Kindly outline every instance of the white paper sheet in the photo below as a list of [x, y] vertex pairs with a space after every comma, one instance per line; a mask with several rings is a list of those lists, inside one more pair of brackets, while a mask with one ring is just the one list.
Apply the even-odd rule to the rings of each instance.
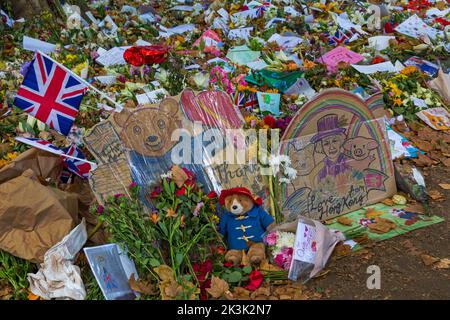
[[352, 67], [356, 69], [358, 71], [365, 74], [372, 74], [378, 72], [397, 72], [397, 70], [393, 64], [389, 61], [385, 62], [384, 62], [372, 65], [360, 65], [352, 64]]
[[389, 42], [391, 39], [395, 39], [395, 36], [373, 36], [375, 37], [371, 37], [368, 39], [369, 47], [375, 48], [374, 49], [379, 51], [384, 50], [389, 47]]
[[130, 46], [125, 46], [123, 47], [116, 47], [112, 48], [98, 57], [96, 60], [96, 62], [106, 67], [114, 65], [124, 65], [127, 63], [126, 62], [123, 57], [123, 53], [124, 53], [126, 49], [130, 48]]
[[283, 50], [288, 51], [292, 50], [292, 49], [303, 41], [302, 38], [293, 36], [283, 36], [279, 34], [273, 34], [268, 40], [267, 42], [276, 42]]
[[244, 27], [246, 28], [242, 28], [234, 29], [230, 30], [228, 34], [228, 38], [231, 40], [238, 39], [243, 39], [248, 40], [252, 31], [253, 31], [253, 27]]
[[57, 45], [53, 44], [33, 38], [24, 35], [23, 40], [23, 48], [26, 50], [34, 51], [38, 51], [38, 50], [46, 54], [53, 52], [56, 46]]

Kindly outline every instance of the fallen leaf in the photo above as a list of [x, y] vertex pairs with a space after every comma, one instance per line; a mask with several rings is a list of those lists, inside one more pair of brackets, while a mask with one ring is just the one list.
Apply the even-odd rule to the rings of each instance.
[[340, 217], [336, 219], [337, 222], [343, 225], [350, 226], [351, 226], [353, 222], [350, 218], [343, 216]]
[[421, 257], [422, 260], [425, 265], [428, 266], [432, 265], [440, 260], [439, 258], [436, 258], [426, 254], [422, 254]]
[[337, 245], [336, 245], [335, 249], [338, 256], [344, 256], [352, 252], [352, 249], [350, 245], [344, 244], [339, 244]]
[[434, 265], [437, 269], [448, 269], [450, 266], [450, 259], [446, 259], [448, 258], [444, 259], [442, 259], [437, 263]]
[[229, 286], [227, 282], [220, 278], [215, 276], [212, 276], [210, 289], [209, 287], [205, 290], [214, 298], [219, 298], [223, 295], [229, 290]]
[[418, 153], [418, 157], [417, 159], [413, 159], [413, 162], [418, 166], [423, 167], [430, 166], [434, 164], [436, 164], [436, 162], [432, 160], [427, 156], [420, 153]]
[[250, 297], [253, 299], [261, 299], [263, 296], [268, 297], [271, 295], [270, 289], [267, 287], [261, 287], [252, 292]]
[[283, 269], [276, 265], [270, 264], [267, 259], [264, 259], [261, 263], [259, 268], [260, 268], [261, 271], [279, 271], [283, 270]]
[[429, 196], [432, 200], [437, 201], [443, 201], [444, 199], [444, 195], [440, 192], [437, 190], [430, 190], [428, 193]]
[[434, 149], [432, 144], [429, 142], [417, 139], [412, 142], [414, 143], [416, 147], [425, 152], [429, 152]]
[[158, 275], [162, 282], [163, 281], [167, 281], [174, 280], [174, 275], [173, 271], [169, 266], [165, 265], [160, 265], [160, 266], [153, 268], [153, 269], [157, 275]]
[[128, 282], [131, 289], [136, 292], [146, 295], [156, 295], [157, 293], [154, 287], [151, 283], [150, 281], [146, 281], [136, 280], [135, 279], [134, 273], [132, 273]]
[[40, 296], [33, 294], [30, 290], [28, 293], [28, 300], [40, 300], [41, 298]]
[[368, 227], [369, 228], [371, 232], [381, 234], [389, 232], [391, 230], [396, 228], [396, 224], [392, 221], [388, 219], [378, 217], [376, 218], [375, 219], [375, 223], [369, 224]]
[[172, 180], [174, 181], [178, 188], [181, 188], [185, 182], [188, 178], [188, 176], [184, 170], [178, 166], [176, 165], [174, 165], [171, 170], [172, 174]]
[[365, 215], [367, 219], [372, 219], [377, 217], [383, 214], [385, 212], [381, 211], [377, 211], [375, 208], [367, 208], [366, 211]]
[[450, 157], [445, 160], [441, 162], [447, 167], [450, 167]]
[[446, 190], [450, 190], [450, 184], [446, 184], [442, 183], [443, 184], [438, 184], [440, 187]]
[[237, 299], [249, 299], [250, 295], [251, 292], [248, 290], [242, 287], [235, 287], [233, 291], [233, 296]]
[[418, 203], [414, 203], [416, 204], [411, 204], [404, 208], [405, 211], [421, 214], [424, 214], [425, 212], [425, 210], [422, 204]]
[[393, 206], [395, 205], [393, 201], [391, 200], [393, 199], [388, 198], [384, 200], [383, 199], [382, 203], [388, 206]]

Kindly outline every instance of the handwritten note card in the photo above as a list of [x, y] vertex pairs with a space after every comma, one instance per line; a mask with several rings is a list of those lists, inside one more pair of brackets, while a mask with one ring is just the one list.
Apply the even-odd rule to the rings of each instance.
[[348, 49], [340, 46], [333, 49], [322, 56], [318, 61], [326, 65], [328, 70], [333, 72], [337, 71], [337, 67], [340, 62], [346, 62], [344, 63], [354, 64], [364, 59], [364, 57], [359, 54]]
[[398, 32], [414, 38], [418, 38], [423, 35], [428, 35], [431, 39], [435, 39], [437, 35], [443, 36], [443, 32], [429, 26], [421, 19], [416, 15], [414, 15], [409, 18], [396, 27], [395, 30]]
[[317, 245], [315, 241], [316, 229], [315, 227], [299, 222], [297, 228], [296, 237], [294, 247], [294, 259], [300, 261], [306, 262], [314, 264], [315, 257], [317, 253]]
[[257, 96], [258, 102], [260, 109], [261, 112], [267, 111], [273, 114], [278, 116], [280, 113], [280, 99], [281, 95], [278, 93], [273, 93], [257, 92]]

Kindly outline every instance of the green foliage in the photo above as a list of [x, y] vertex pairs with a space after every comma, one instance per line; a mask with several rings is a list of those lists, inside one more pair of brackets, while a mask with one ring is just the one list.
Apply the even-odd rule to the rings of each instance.
[[16, 299], [21, 299], [26, 300], [28, 295], [27, 289], [29, 285], [27, 278], [27, 273], [33, 273], [37, 270], [36, 265], [23, 259], [18, 258], [4, 251], [0, 250], [0, 280], [5, 280], [11, 285], [13, 289], [12, 298], [18, 300]]

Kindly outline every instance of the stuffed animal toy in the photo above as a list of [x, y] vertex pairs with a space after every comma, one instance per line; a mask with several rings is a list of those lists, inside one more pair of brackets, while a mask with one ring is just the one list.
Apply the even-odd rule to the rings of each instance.
[[246, 250], [248, 250], [247, 255], [250, 263], [254, 265], [260, 264], [265, 258], [265, 246], [262, 238], [263, 234], [273, 226], [274, 220], [262, 207], [262, 199], [254, 197], [250, 191], [246, 188], [240, 187], [228, 189], [222, 191], [219, 198], [219, 202], [225, 210], [220, 219], [219, 228], [219, 232], [227, 238], [228, 246], [228, 250], [225, 256], [226, 261], [231, 262], [235, 265], [239, 265]]

